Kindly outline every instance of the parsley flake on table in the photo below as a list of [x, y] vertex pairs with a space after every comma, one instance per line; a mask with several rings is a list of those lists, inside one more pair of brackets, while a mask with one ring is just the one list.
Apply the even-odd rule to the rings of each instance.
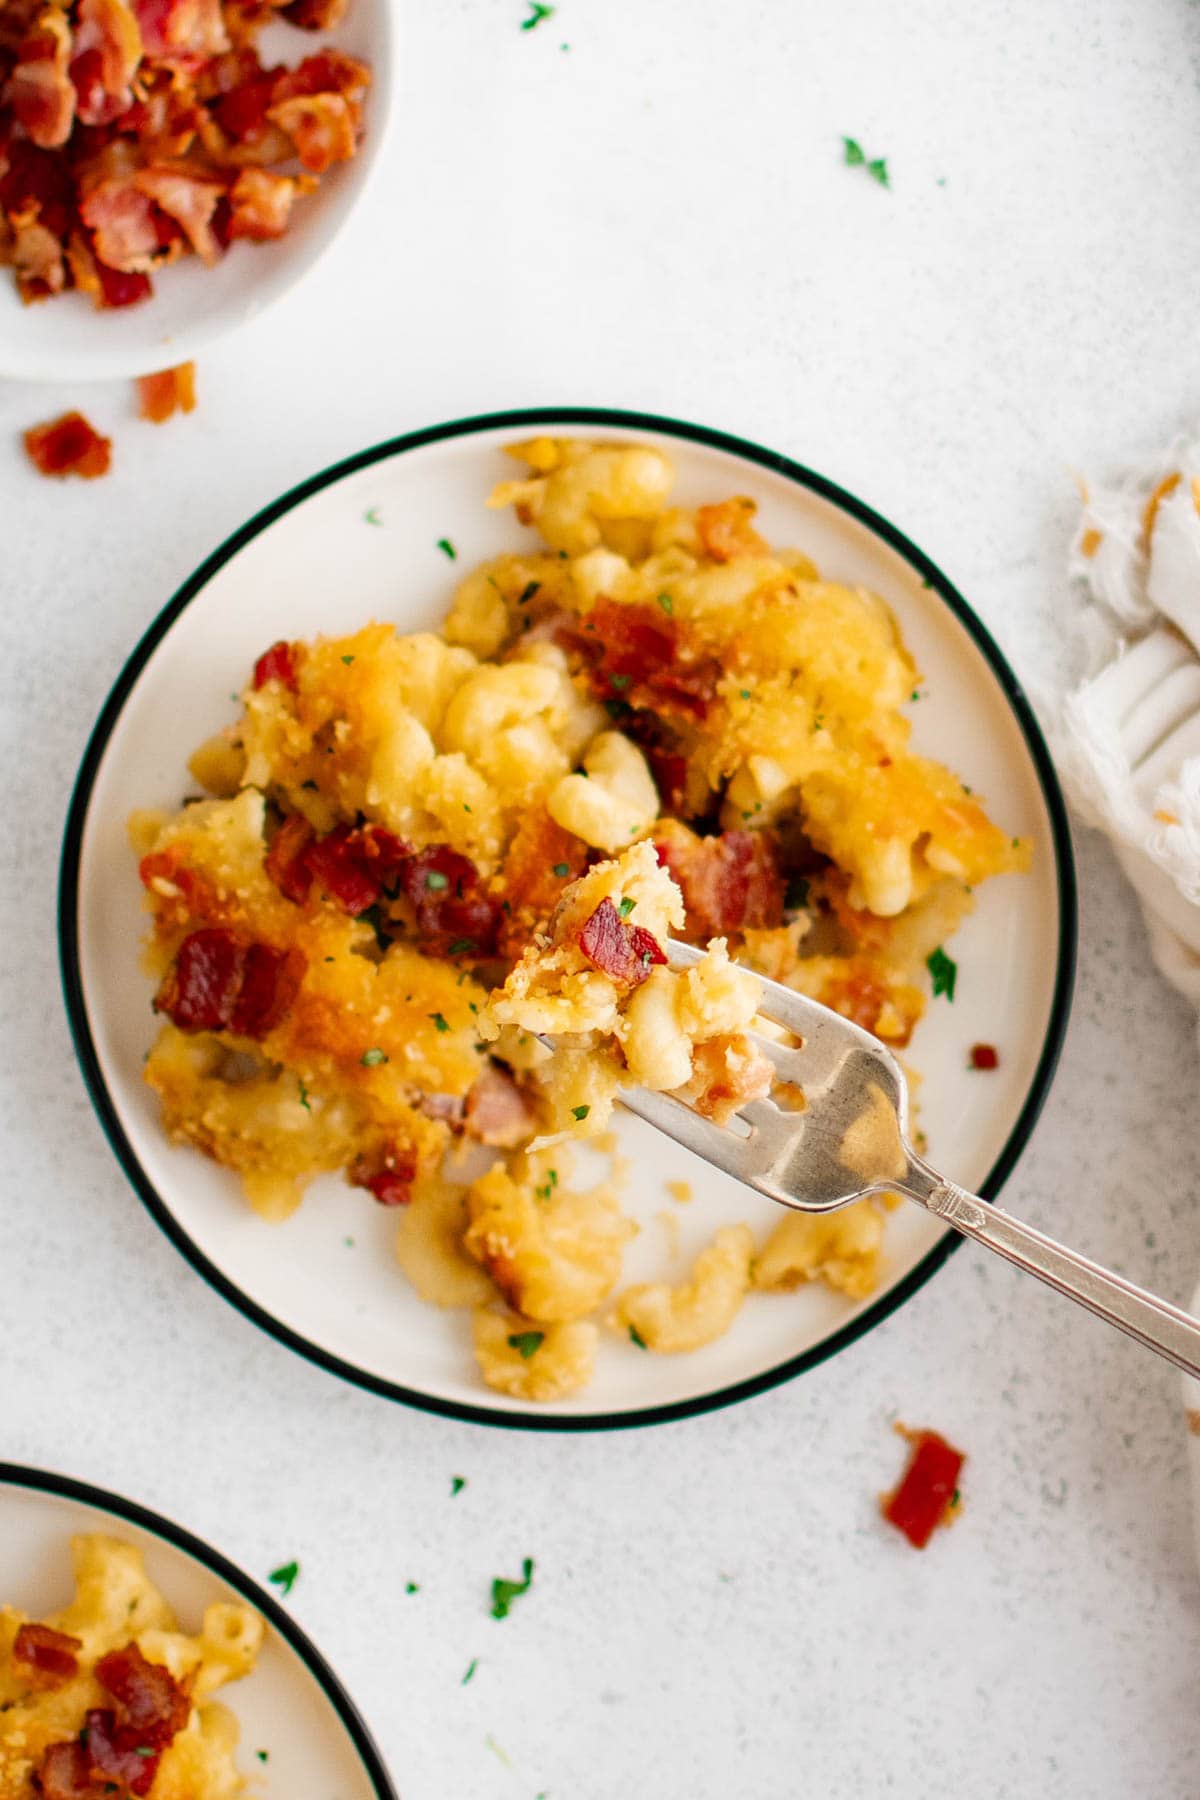
[[494, 1578], [492, 1584], [492, 1597], [491, 1616], [501, 1621], [508, 1616], [513, 1601], [528, 1591], [532, 1581], [535, 1566], [533, 1559], [527, 1557], [522, 1561], [523, 1579], [516, 1581], [503, 1578]]
[[457, 559], [457, 552], [452, 542], [448, 538], [444, 537], [436, 541], [436, 547], [440, 549], [448, 559], [452, 561]]
[[472, 1658], [459, 1684], [465, 1686], [471, 1681], [475, 1674], [479, 1665], [479, 1658]]
[[374, 526], [380, 526], [382, 523], [377, 507], [370, 507], [364, 514], [364, 521]]
[[277, 1586], [284, 1596], [289, 1595], [300, 1572], [300, 1565], [296, 1559], [282, 1565], [270, 1572], [268, 1579], [272, 1584]]
[[455, 1496], [464, 1489], [467, 1484], [466, 1478], [457, 1475], [452, 1477], [451, 1486], [451, 1497]]
[[509, 1347], [516, 1349], [524, 1360], [531, 1358], [540, 1348], [544, 1340], [545, 1333], [538, 1331], [529, 1331], [508, 1336], [507, 1341]]
[[958, 965], [939, 945], [927, 958], [925, 962], [931, 977], [934, 998], [945, 994], [949, 1001], [954, 1002]]
[[264, 1749], [258, 1749], [255, 1753], [258, 1760], [264, 1764], [269, 1761], [269, 1753]]
[[543, 4], [541, 0], [529, 0], [529, 15], [521, 22], [520, 29], [525, 32], [532, 31], [542, 22], [554, 16], [557, 7], [551, 4]]
[[375, 1067], [388, 1062], [388, 1058], [385, 1052], [376, 1046], [368, 1049], [362, 1054], [360, 1061], [363, 1066], [370, 1067]]
[[886, 158], [869, 159], [858, 141], [843, 135], [843, 158], [846, 166], [864, 168], [870, 177], [883, 187], [890, 188], [890, 178]]
[[411, 1595], [420, 1592], [419, 1584], [410, 1580], [406, 1582], [405, 1593]]

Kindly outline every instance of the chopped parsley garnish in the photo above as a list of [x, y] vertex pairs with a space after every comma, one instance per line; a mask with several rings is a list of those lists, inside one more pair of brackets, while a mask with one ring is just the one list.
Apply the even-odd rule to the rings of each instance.
[[541, 584], [539, 581], [531, 580], [522, 591], [518, 598], [518, 603], [523, 605], [529, 602], [536, 594], [540, 590]]
[[850, 137], [843, 137], [844, 161], [847, 166], [863, 166], [871, 178], [887, 189], [891, 186], [886, 158], [868, 159], [860, 144]]
[[636, 905], [636, 901], [632, 898], [626, 896], [619, 901], [618, 910], [622, 918], [627, 918], [634, 909]]
[[475, 1674], [479, 1664], [479, 1658], [472, 1658], [461, 1680], [461, 1685], [465, 1686], [470, 1682]]
[[495, 1578], [492, 1583], [492, 1597], [491, 1616], [502, 1620], [508, 1616], [513, 1601], [528, 1591], [532, 1581], [535, 1566], [533, 1560], [528, 1557], [522, 1560], [523, 1579], [516, 1581], [503, 1578]]
[[299, 1100], [300, 1105], [311, 1115], [312, 1111], [307, 1088], [302, 1080], [298, 1080]]
[[436, 870], [428, 870], [425, 876], [425, 885], [427, 890], [434, 891], [441, 891], [446, 889], [450, 882], [446, 874]]
[[749, 700], [752, 696], [751, 690], [744, 688], [740, 690], [740, 697], [744, 699]]
[[543, 21], [554, 16], [556, 9], [554, 5], [542, 3], [542, 0], [529, 0], [529, 16], [521, 22], [520, 30], [527, 32], [533, 30]]
[[946, 954], [939, 945], [927, 958], [925, 962], [931, 977], [934, 998], [944, 994], [952, 1003], [955, 997], [955, 990], [958, 968], [957, 963]]
[[563, 861], [553, 866], [553, 874], [560, 879], [568, 876], [569, 872], [569, 865]]
[[349, 666], [355, 661], [355, 656], [352, 654], [346, 654], [341, 657], [342, 664]]
[[915, 703], [921, 699], [921, 694], [919, 689], [914, 689], [910, 696], [910, 703]]
[[365, 1051], [360, 1059], [362, 1065], [368, 1067], [375, 1067], [388, 1062], [387, 1054], [377, 1047], [372, 1047]]
[[448, 950], [448, 955], [453, 956], [470, 952], [476, 948], [476, 940], [469, 938], [460, 938], [451, 943]]
[[508, 1336], [507, 1342], [510, 1347], [518, 1351], [523, 1360], [529, 1360], [540, 1348], [544, 1340], [545, 1333], [538, 1331], [529, 1331]]
[[641, 1349], [646, 1350], [648, 1346], [635, 1325], [629, 1325], [629, 1336], [632, 1342]]
[[451, 1497], [457, 1496], [467, 1484], [466, 1478], [457, 1475], [452, 1477], [451, 1486]]
[[366, 522], [374, 526], [380, 526], [382, 523], [377, 507], [371, 507], [364, 514], [364, 518]]
[[264, 1749], [258, 1749], [255, 1753], [258, 1760], [263, 1763], [269, 1762], [269, 1753]]
[[628, 688], [631, 682], [632, 678], [629, 674], [614, 674], [609, 675], [610, 684], [614, 689], [621, 690]]
[[673, 616], [673, 603], [672, 598], [669, 594], [661, 593], [657, 597], [657, 603], [663, 612], [668, 616]]
[[420, 1591], [419, 1586], [420, 1585], [410, 1580], [406, 1582], [405, 1592], [410, 1595], [414, 1594]]
[[449, 1032], [450, 1026], [441, 1012], [437, 1012], [428, 1015], [439, 1033], [444, 1033]]
[[300, 1566], [297, 1560], [293, 1560], [271, 1571], [268, 1577], [269, 1581], [278, 1587], [283, 1595], [289, 1595], [300, 1572]]
[[590, 1114], [590, 1105], [584, 1104], [571, 1108], [573, 1116], [578, 1122], [583, 1120]]
[[457, 552], [452, 542], [448, 538], [444, 537], [437, 540], [437, 546], [445, 555], [448, 559], [453, 561], [457, 559]]

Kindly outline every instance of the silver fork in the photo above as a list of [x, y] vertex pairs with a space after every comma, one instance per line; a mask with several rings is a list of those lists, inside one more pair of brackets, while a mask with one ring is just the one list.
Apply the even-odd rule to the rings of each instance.
[[[765, 978], [760, 1012], [800, 1040], [798, 1047], [787, 1047], [755, 1031], [749, 1036], [775, 1066], [775, 1091], [790, 1083], [804, 1095], [798, 1109], [765, 1097], [742, 1106], [728, 1128], [706, 1119], [678, 1098], [641, 1088], [622, 1090], [623, 1105], [692, 1151], [778, 1203], [803, 1212], [826, 1213], [872, 1194], [897, 1191], [916, 1201], [959, 1231], [1065, 1294], [1191, 1374], [1200, 1377], [1200, 1321], [940, 1176], [908, 1143], [908, 1085], [897, 1059], [874, 1037], [830, 1009]], [[666, 944], [671, 967], [682, 970], [700, 961], [701, 951], [673, 940]]]

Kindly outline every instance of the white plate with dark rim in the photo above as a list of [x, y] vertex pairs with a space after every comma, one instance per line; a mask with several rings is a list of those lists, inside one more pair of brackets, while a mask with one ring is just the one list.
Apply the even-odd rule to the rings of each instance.
[[0, 268], [0, 374], [10, 378], [51, 382], [84, 381], [142, 375], [187, 361], [205, 346], [258, 317], [299, 282], [330, 249], [383, 157], [395, 88], [399, 9], [389, 0], [354, 0], [339, 27], [313, 35], [280, 22], [267, 26], [260, 41], [263, 62], [293, 64], [322, 47], [333, 47], [370, 63], [373, 81], [364, 101], [364, 139], [355, 157], [328, 170], [316, 193], [297, 202], [287, 234], [269, 243], [235, 243], [212, 268], [190, 255], [156, 276], [152, 298], [125, 308], [97, 310], [86, 296], [72, 291], [35, 305], [24, 305], [8, 268]]
[[[134, 1543], [144, 1554], [147, 1572], [187, 1631], [197, 1629], [205, 1606], [234, 1599], [250, 1605], [265, 1618], [268, 1630], [252, 1674], [222, 1690], [220, 1697], [240, 1722], [239, 1768], [255, 1772], [265, 1793], [287, 1796], [289, 1800], [397, 1800], [396, 1792], [366, 1727], [332, 1669], [281, 1606], [232, 1563], [181, 1527], [134, 1503], [73, 1478], [0, 1462], [0, 1600], [39, 1618], [68, 1604], [73, 1592], [69, 1539], [76, 1533], [104, 1532]], [[255, 1758], [259, 1749], [268, 1752], [265, 1765]]]
[[[1066, 1026], [1075, 957], [1075, 886], [1066, 816], [1048, 754], [1020, 685], [989, 636], [942, 573], [895, 528], [819, 475], [748, 443], [685, 423], [608, 409], [542, 409], [470, 419], [411, 434], [360, 453], [294, 489], [245, 525], [186, 582], [146, 633], [117, 680], [87, 748], [67, 822], [60, 890], [60, 944], [66, 999], [80, 1062], [99, 1116], [123, 1168], [152, 1215], [203, 1276], [250, 1318], [321, 1365], [386, 1396], [469, 1420], [553, 1429], [593, 1429], [666, 1420], [735, 1401], [803, 1371], [871, 1328], [930, 1277], [959, 1239], [915, 1204], [890, 1217], [878, 1293], [857, 1306], [815, 1285], [788, 1296], [751, 1296], [726, 1336], [690, 1357], [654, 1357], [615, 1337], [603, 1344], [589, 1389], [541, 1408], [487, 1391], [474, 1369], [467, 1316], [427, 1307], [406, 1284], [390, 1250], [395, 1217], [332, 1176], [313, 1185], [299, 1212], [283, 1226], [265, 1224], [245, 1205], [234, 1177], [194, 1152], [168, 1145], [140, 1072], [156, 1027], [138, 955], [145, 920], [124, 821], [136, 806], [176, 807], [187, 786], [185, 761], [193, 746], [232, 717], [229, 696], [272, 640], [351, 630], [373, 617], [408, 630], [437, 626], [459, 577], [477, 561], [522, 543], [522, 527], [482, 504], [494, 481], [512, 469], [501, 447], [539, 430], [655, 442], [673, 458], [683, 505], [743, 492], [756, 498], [767, 540], [805, 549], [827, 577], [871, 587], [892, 605], [923, 678], [914, 717], [916, 746], [949, 762], [991, 806], [1003, 828], [1034, 841], [1033, 873], [989, 881], [952, 947], [960, 969], [956, 1001], [934, 1000], [907, 1054], [922, 1076], [920, 1112], [933, 1164], [978, 1193], [995, 1198], [1025, 1144], [1046, 1094]], [[625, 1203], [644, 1228], [626, 1252], [626, 1279], [679, 1276], [719, 1223], [746, 1218], [761, 1234], [779, 1214], [767, 1203], [624, 1114], [622, 1144], [636, 1174]], [[998, 1046], [1001, 1067], [988, 1074], [968, 1070], [968, 1048], [978, 1040]], [[680, 1206], [663, 1189], [667, 1179], [690, 1181], [696, 1197]], [[444, 537], [458, 549], [452, 565], [437, 546]]]

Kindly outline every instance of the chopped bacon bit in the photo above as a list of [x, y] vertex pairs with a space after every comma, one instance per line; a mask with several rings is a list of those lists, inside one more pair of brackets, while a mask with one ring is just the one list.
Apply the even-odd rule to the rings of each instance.
[[986, 1043], [978, 1043], [971, 1046], [970, 1057], [970, 1065], [973, 1070], [994, 1071], [999, 1065], [999, 1055], [995, 1047]]
[[590, 666], [589, 679], [594, 692], [603, 699], [625, 702], [634, 707], [678, 712], [702, 720], [716, 692], [722, 669], [714, 657], [690, 657], [680, 639], [677, 623], [649, 606], [638, 604], [619, 604], [602, 596], [578, 626], [564, 627], [558, 634], [568, 647], [581, 653]]
[[86, 192], [80, 203], [80, 216], [92, 234], [92, 248], [101, 265], [122, 273], [145, 273], [153, 268], [161, 247], [152, 198], [134, 186], [130, 176], [118, 175], [100, 180]]
[[225, 193], [226, 183], [182, 168], [151, 167], [139, 171], [134, 179], [137, 188], [179, 224], [193, 249], [204, 262], [211, 265], [218, 259], [221, 248], [210, 223], [218, 203]]
[[117, 1726], [112, 1710], [90, 1709], [86, 1715], [86, 1751], [93, 1778], [102, 1777], [105, 1785], [116, 1783], [140, 1798], [148, 1794], [157, 1772], [162, 1750], [143, 1740], [143, 1734], [128, 1725]]
[[710, 1039], [694, 1047], [692, 1077], [689, 1088], [694, 1106], [700, 1114], [724, 1125], [736, 1111], [750, 1102], [771, 1093], [775, 1076], [774, 1065], [743, 1032]]
[[231, 1030], [239, 1035], [261, 1039], [282, 1020], [297, 993], [306, 963], [302, 952], [294, 948], [282, 952], [260, 942], [247, 943], [225, 928], [210, 926], [185, 937], [173, 965], [161, 984], [153, 1005], [184, 1032]]
[[594, 966], [621, 986], [635, 987], [645, 980], [652, 966], [666, 963], [667, 957], [655, 936], [641, 926], [630, 927], [621, 917], [611, 898], [606, 895], [579, 932], [579, 949]]
[[467, 1135], [485, 1144], [498, 1147], [513, 1147], [525, 1141], [536, 1123], [536, 1113], [532, 1103], [506, 1068], [492, 1061], [479, 1075], [466, 1096], [464, 1121]]
[[698, 508], [696, 515], [697, 532], [704, 551], [714, 562], [725, 563], [739, 557], [762, 553], [768, 547], [751, 525], [757, 509], [755, 502], [747, 497], [738, 496], [719, 503]]
[[12, 1653], [14, 1661], [23, 1663], [43, 1675], [64, 1679], [76, 1675], [78, 1668], [76, 1653], [82, 1648], [82, 1640], [40, 1623], [24, 1623], [18, 1630], [13, 1644]]
[[69, 72], [77, 94], [77, 116], [84, 125], [107, 126], [122, 116], [132, 104], [133, 97], [130, 85], [142, 57], [142, 41], [137, 19], [125, 0], [79, 0], [73, 56]]
[[153, 291], [150, 277], [143, 273], [129, 273], [113, 270], [101, 262], [96, 265], [103, 306], [109, 308], [129, 306], [150, 297]]
[[353, 159], [357, 145], [356, 122], [352, 103], [339, 93], [321, 93], [310, 96], [298, 95], [272, 105], [267, 112], [268, 119], [286, 133], [293, 143], [302, 166], [313, 174], [323, 173], [334, 163]]
[[774, 929], [782, 923], [785, 887], [772, 837], [765, 831], [732, 830], [710, 838], [680, 836], [656, 843], [656, 853], [682, 891], [685, 906], [687, 938], [699, 941], [748, 929]]
[[71, 54], [71, 27], [64, 12], [49, 4], [39, 14], [33, 32], [17, 47], [15, 64], [3, 96], [17, 123], [34, 144], [45, 149], [58, 148], [68, 141], [75, 118], [76, 94], [68, 73]]
[[138, 1734], [138, 1742], [156, 1748], [164, 1748], [186, 1724], [190, 1714], [190, 1701], [186, 1691], [163, 1665], [148, 1661], [136, 1643], [130, 1643], [98, 1660], [94, 1672], [101, 1685], [113, 1696], [123, 1711], [122, 1723]]
[[60, 477], [74, 474], [86, 479], [94, 479], [107, 474], [111, 461], [112, 440], [98, 434], [81, 412], [72, 411], [53, 421], [31, 428], [24, 433], [24, 445], [29, 458], [42, 475]]
[[386, 828], [371, 825], [356, 829], [341, 826], [312, 844], [304, 853], [304, 865], [311, 881], [352, 916], [357, 916], [379, 901], [385, 887], [397, 881], [410, 849]]
[[943, 1523], [954, 1504], [960, 1472], [966, 1457], [946, 1442], [938, 1433], [929, 1430], [914, 1432], [897, 1427], [913, 1446], [909, 1462], [896, 1489], [881, 1499], [881, 1510], [884, 1518], [904, 1534], [915, 1548], [924, 1549], [938, 1524]]
[[87, 1750], [77, 1739], [52, 1744], [46, 1749], [35, 1779], [36, 1788], [44, 1800], [96, 1800], [98, 1790], [91, 1780], [91, 1765]]
[[240, 172], [229, 194], [230, 215], [228, 229], [229, 240], [242, 238], [258, 241], [268, 241], [282, 236], [286, 231], [293, 202], [301, 185], [291, 177], [276, 175], [258, 168], [246, 168]]
[[195, 407], [195, 362], [187, 362], [173, 368], [139, 378], [137, 382], [140, 417], [156, 423], [164, 422], [178, 412], [191, 413]]
[[254, 666], [253, 683], [257, 691], [272, 680], [278, 680], [291, 692], [298, 692], [298, 671], [301, 647], [280, 639], [258, 658]]
[[341, 22], [347, 12], [348, 0], [291, 0], [291, 4], [285, 4], [282, 9], [283, 15], [293, 25], [308, 31], [331, 30]]
[[350, 1173], [351, 1184], [369, 1190], [378, 1202], [387, 1208], [410, 1204], [412, 1198], [411, 1185], [417, 1171], [415, 1155], [403, 1148], [391, 1144], [380, 1158], [359, 1157], [352, 1166]]
[[481, 890], [479, 872], [472, 861], [444, 844], [428, 846], [407, 861], [400, 876], [404, 895], [414, 908], [416, 933], [422, 948], [432, 955], [486, 956], [493, 952], [501, 913], [501, 900]]
[[308, 821], [298, 812], [287, 817], [272, 838], [264, 860], [265, 873], [285, 897], [301, 905], [307, 900], [312, 882], [312, 871], [308, 864], [307, 853], [316, 835]]
[[564, 830], [538, 808], [528, 808], [507, 850], [502, 871], [500, 896], [502, 905], [495, 948], [500, 956], [517, 959], [535, 930], [546, 923], [561, 898], [566, 883], [582, 874], [587, 864], [587, 848], [577, 836]]
[[340, 51], [326, 48], [306, 57], [295, 69], [283, 72], [275, 83], [273, 98], [277, 103], [298, 96], [313, 96], [324, 93], [338, 93], [351, 98], [359, 98], [371, 83], [371, 71], [367, 64]]

